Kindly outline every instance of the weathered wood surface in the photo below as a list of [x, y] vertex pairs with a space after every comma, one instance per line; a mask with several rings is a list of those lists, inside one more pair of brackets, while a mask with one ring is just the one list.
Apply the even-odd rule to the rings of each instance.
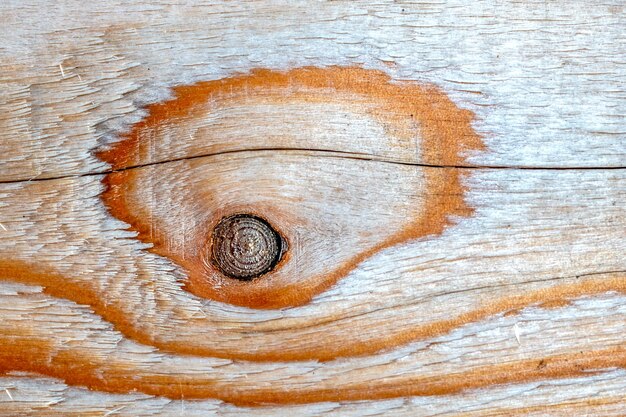
[[[624, 4], [616, 0], [590, 5], [586, 2], [235, 2], [206, 4], [147, 1], [86, 4], [67, 0], [59, 3], [4, 1], [0, 9], [0, 415], [487, 415], [624, 415], [626, 408], [626, 55]], [[207, 259], [210, 230], [223, 215], [247, 211], [270, 221], [289, 242], [287, 254], [275, 270], [248, 283], [222, 277]]]

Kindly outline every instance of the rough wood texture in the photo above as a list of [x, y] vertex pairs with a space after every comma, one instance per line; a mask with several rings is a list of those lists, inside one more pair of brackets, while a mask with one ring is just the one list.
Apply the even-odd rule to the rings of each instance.
[[[0, 6], [0, 374], [0, 415], [148, 415], [396, 415], [400, 416], [623, 415], [626, 411], [626, 56], [624, 4], [616, 0], [589, 5], [585, 2], [270, 2], [186, 3], [150, 1], [89, 4], [67, 0], [57, 3], [5, 1]], [[225, 216], [245, 212], [267, 220], [286, 239], [288, 250], [272, 271], [247, 283], [222, 276], [210, 260], [212, 228]]]

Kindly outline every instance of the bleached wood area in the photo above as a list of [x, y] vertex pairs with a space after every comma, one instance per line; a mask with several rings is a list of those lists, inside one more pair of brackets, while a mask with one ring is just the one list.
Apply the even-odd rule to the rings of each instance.
[[[6, 1], [0, 2], [0, 415], [75, 416], [229, 415], [384, 416], [622, 416], [626, 411], [626, 7], [622, 1], [466, 1], [421, 2], [285, 1], [184, 2], [152, 0], [122, 2]], [[287, 242], [286, 251], [273, 270], [248, 282], [222, 276], [211, 259], [211, 231], [221, 217], [247, 212], [267, 220]]]

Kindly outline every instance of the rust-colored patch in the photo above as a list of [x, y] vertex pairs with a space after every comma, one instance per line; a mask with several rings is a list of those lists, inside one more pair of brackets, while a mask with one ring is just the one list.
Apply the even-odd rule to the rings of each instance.
[[[408, 134], [407, 125], [416, 122], [420, 125], [420, 140], [424, 163], [438, 165], [463, 165], [465, 151], [483, 148], [482, 142], [471, 126], [473, 116], [470, 111], [460, 109], [439, 89], [433, 86], [407, 82], [395, 83], [384, 72], [351, 67], [312, 68], [308, 67], [283, 72], [264, 70], [253, 70], [250, 74], [174, 88], [174, 99], [148, 107], [148, 116], [133, 127], [131, 131], [109, 150], [98, 153], [99, 157], [118, 170], [146, 162], [152, 144], [140, 139], [147, 136], [142, 133], [166, 123], [175, 123], [201, 110], [206, 101], [216, 97], [225, 97], [231, 100], [264, 92], [282, 98], [297, 94], [311, 100], [332, 103], [336, 96], [357, 96], [373, 104], [366, 114], [388, 126], [387, 133], [401, 137]], [[406, 226], [398, 232], [384, 238], [377, 244], [330, 269], [326, 273], [303, 280], [294, 276], [274, 276], [243, 283], [223, 276], [208, 268], [200, 250], [193, 256], [172, 251], [164, 243], [169, 238], [159, 234], [154, 225], [140, 214], [137, 206], [128, 203], [125, 195], [133, 185], [134, 170], [110, 173], [103, 181], [108, 187], [101, 197], [113, 216], [130, 224], [140, 240], [154, 244], [152, 251], [171, 260], [184, 268], [187, 273], [186, 289], [199, 296], [244, 307], [269, 309], [302, 305], [337, 282], [364, 260], [383, 249], [408, 240], [441, 233], [448, 224], [451, 216], [470, 216], [473, 210], [465, 204], [460, 170], [451, 168], [425, 169], [427, 199], [423, 213], [417, 218], [407, 219]], [[207, 246], [207, 235], [188, 238], [199, 248]]]
[[561, 299], [553, 299], [551, 300], [547, 300], [539, 304], [538, 307], [545, 309], [556, 309], [565, 307], [569, 305], [570, 301], [569, 300]]
[[520, 313], [520, 311], [516, 309], [514, 309], [504, 312], [503, 316], [505, 317], [509, 317], [517, 315], [521, 314]]

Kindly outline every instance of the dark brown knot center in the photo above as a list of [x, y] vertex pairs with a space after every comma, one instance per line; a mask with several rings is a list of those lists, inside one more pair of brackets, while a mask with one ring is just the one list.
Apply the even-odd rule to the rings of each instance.
[[266, 220], [247, 214], [238, 214], [224, 217], [213, 230], [211, 253], [213, 263], [224, 275], [241, 280], [248, 281], [272, 270], [280, 260], [285, 246], [281, 237]]

